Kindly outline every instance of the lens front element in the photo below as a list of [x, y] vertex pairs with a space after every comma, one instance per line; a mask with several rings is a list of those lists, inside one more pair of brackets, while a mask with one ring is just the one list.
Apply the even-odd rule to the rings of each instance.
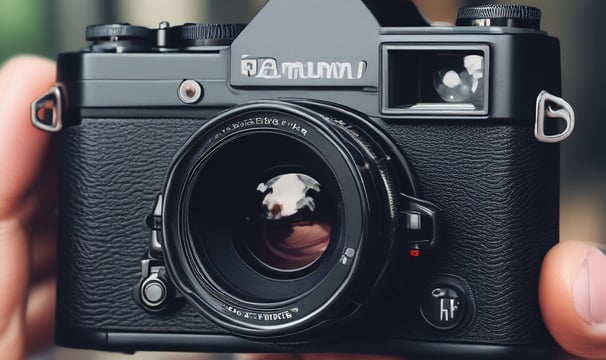
[[323, 214], [326, 210], [318, 208], [328, 202], [320, 183], [308, 175], [297, 173], [286, 173], [272, 178], [266, 182], [259, 183], [255, 191], [262, 196], [261, 204], [252, 207], [259, 209], [258, 213], [250, 215], [247, 219], [252, 230], [247, 238], [247, 247], [254, 257], [269, 268], [281, 271], [292, 271], [302, 269], [314, 263], [325, 251], [330, 241], [332, 225], [328, 219], [335, 214]]

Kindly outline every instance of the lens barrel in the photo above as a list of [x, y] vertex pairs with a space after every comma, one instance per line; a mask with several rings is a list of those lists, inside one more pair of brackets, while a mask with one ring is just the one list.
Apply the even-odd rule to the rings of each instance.
[[410, 168], [391, 140], [367, 120], [347, 110], [324, 104], [269, 101], [242, 105], [223, 112], [207, 122], [186, 144], [173, 160], [165, 188], [163, 210], [163, 249], [170, 278], [185, 297], [203, 314], [234, 333], [256, 337], [281, 337], [311, 330], [321, 323], [329, 323], [349, 315], [341, 311], [370, 294], [391, 262], [398, 226], [397, 193], [417, 194]]

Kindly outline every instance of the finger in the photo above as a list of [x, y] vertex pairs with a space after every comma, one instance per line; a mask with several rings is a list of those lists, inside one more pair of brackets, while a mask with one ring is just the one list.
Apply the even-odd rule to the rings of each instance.
[[29, 279], [29, 249], [27, 235], [21, 221], [16, 218], [0, 220], [0, 242], [3, 246], [0, 252], [0, 265], [2, 266], [0, 274], [0, 289], [2, 289], [2, 296], [0, 296], [0, 353], [4, 359], [22, 359], [25, 347], [24, 340], [25, 302], [27, 294], [27, 286]]
[[57, 229], [55, 221], [51, 221], [50, 223], [44, 224], [42, 223], [33, 229], [31, 244], [31, 251], [30, 282], [34, 283], [49, 276], [50, 274], [54, 274], [56, 270], [56, 263], [57, 249], [56, 234]]
[[320, 354], [243, 354], [238, 357], [238, 360], [402, 360], [402, 358], [389, 356], [375, 355], [342, 354], [334, 353], [324, 353]]
[[40, 173], [33, 186], [32, 190], [29, 195], [32, 205], [28, 212], [24, 211], [23, 216], [32, 220], [32, 224], [37, 224], [39, 220], [46, 220], [56, 218], [57, 210], [57, 174], [56, 159], [53, 142], [47, 150], [47, 156], [42, 160], [45, 166]]
[[[18, 200], [16, 199], [10, 201], [13, 205], [8, 209], [3, 218], [13, 217], [18, 218], [23, 220], [23, 225], [27, 228], [34, 228], [40, 224], [40, 221], [47, 222], [56, 220], [57, 210], [57, 192], [56, 169], [49, 169], [46, 171], [42, 172], [36, 182], [29, 185], [30, 191]], [[48, 163], [54, 165], [56, 159], [49, 159]]]
[[586, 243], [575, 241], [565, 241], [555, 246], [546, 256], [542, 268], [539, 290], [539, 294], [541, 309], [545, 323], [553, 336], [563, 348], [572, 354], [585, 358], [606, 359], [606, 257], [600, 250]]
[[27, 219], [20, 218], [18, 210], [40, 171], [41, 165], [49, 140], [49, 136], [34, 129], [29, 120], [29, 104], [45, 91], [54, 80], [54, 65], [51, 61], [30, 57], [22, 57], [9, 60], [0, 70], [0, 86], [3, 90], [0, 100], [0, 242], [2, 246], [0, 253], [0, 288], [4, 294], [0, 298], [0, 351], [2, 358], [11, 359], [23, 358], [25, 345], [25, 311], [29, 277], [29, 240], [25, 225]]
[[34, 128], [30, 120], [30, 104], [37, 98], [44, 93], [55, 80], [55, 67], [53, 62], [35, 57], [20, 57], [12, 59], [5, 63], [0, 72], [0, 86], [3, 90], [0, 100], [0, 219], [4, 218], [10, 214], [29, 190], [40, 171], [42, 163], [45, 157], [50, 139], [50, 135]]
[[56, 291], [56, 278], [52, 276], [37, 284], [30, 289], [27, 304], [25, 327], [26, 341], [26, 346], [27, 352], [31, 354], [39, 351], [47, 347], [52, 343], [54, 330]]
[[236, 358], [239, 360], [302, 360], [302, 356], [294, 354], [241, 354]]
[[46, 168], [34, 186], [34, 190], [23, 201], [19, 212], [22, 219], [27, 219], [26, 229], [29, 227], [31, 252], [31, 271], [30, 282], [35, 282], [41, 277], [48, 277], [49, 273], [54, 273], [56, 264], [57, 244], [56, 240], [58, 215], [57, 206], [56, 169], [53, 153], [49, 153], [51, 160], [46, 162]]

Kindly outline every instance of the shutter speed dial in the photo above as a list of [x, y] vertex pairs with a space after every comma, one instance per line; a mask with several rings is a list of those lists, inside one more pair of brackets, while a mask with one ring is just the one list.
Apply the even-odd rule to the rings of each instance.
[[191, 23], [171, 27], [168, 22], [161, 22], [157, 29], [150, 29], [146, 27], [131, 25], [127, 23], [107, 24], [88, 26], [86, 32], [86, 39], [92, 43], [88, 49], [92, 52], [147, 52], [171, 50], [202, 50], [210, 46], [229, 46], [245, 27], [245, 24], [199, 24]]
[[208, 46], [219, 46], [230, 45], [237, 36], [244, 28], [245, 24], [196, 24], [191, 23], [173, 27], [167, 30], [168, 41], [167, 46], [170, 47], [184, 49]]
[[467, 6], [460, 9], [458, 13], [456, 24], [458, 26], [498, 26], [509, 27], [526, 28], [539, 30], [542, 14], [540, 9], [531, 6], [513, 5], [494, 5], [485, 5]]

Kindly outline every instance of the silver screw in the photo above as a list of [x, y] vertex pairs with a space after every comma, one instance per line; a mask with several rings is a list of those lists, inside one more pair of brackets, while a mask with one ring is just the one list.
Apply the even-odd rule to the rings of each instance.
[[178, 96], [181, 101], [186, 104], [193, 104], [199, 101], [203, 97], [204, 93], [202, 86], [197, 82], [193, 80], [184, 80], [180, 85], [178, 91]]

